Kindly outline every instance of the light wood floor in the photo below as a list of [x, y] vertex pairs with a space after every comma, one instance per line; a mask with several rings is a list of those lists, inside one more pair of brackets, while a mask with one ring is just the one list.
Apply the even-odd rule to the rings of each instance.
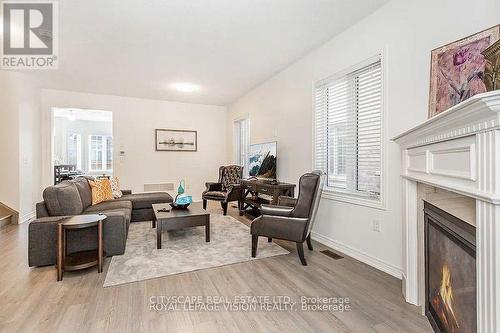
[[[325, 248], [316, 242], [314, 252], [305, 250], [309, 266], [305, 267], [300, 264], [293, 243], [277, 242], [292, 252], [291, 254], [198, 271], [108, 288], [102, 287], [110, 259], [106, 260], [104, 272], [98, 275], [96, 267], [80, 272], [67, 272], [62, 282], [56, 282], [55, 267], [27, 268], [27, 225], [9, 225], [0, 230], [0, 332], [194, 332], [215, 331], [238, 332], [432, 332], [431, 327], [416, 307], [406, 304], [401, 293], [401, 281], [350, 258], [334, 260], [318, 251]], [[151, 296], [168, 296], [172, 295], [207, 296], [221, 295], [231, 297], [238, 295], [285, 295], [295, 298], [302, 296], [350, 297], [352, 310], [348, 312], [307, 312], [301, 311], [271, 312], [156, 312], [149, 309]], [[238, 217], [235, 208], [230, 208], [230, 214], [248, 225], [248, 219]], [[210, 209], [219, 209], [213, 204]]]

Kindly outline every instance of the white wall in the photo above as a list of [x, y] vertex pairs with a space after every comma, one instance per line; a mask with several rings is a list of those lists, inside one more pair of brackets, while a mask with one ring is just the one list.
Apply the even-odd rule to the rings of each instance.
[[[143, 191], [145, 183], [175, 183], [175, 190], [180, 179], [185, 179], [188, 193], [196, 200], [200, 200], [207, 181], [216, 181], [218, 173], [218, 167], [226, 163], [226, 134], [225, 125], [227, 114], [226, 107], [183, 103], [105, 95], [90, 94], [51, 90], [42, 90], [43, 133], [44, 185], [49, 186], [53, 177], [50, 168], [50, 107], [63, 107], [113, 111], [114, 174], [120, 178], [122, 188], [131, 189], [135, 192]], [[198, 152], [155, 152], [155, 128], [157, 128], [198, 130]], [[118, 156], [121, 150], [125, 150], [125, 157]]]
[[0, 99], [1, 103], [0, 118], [0, 153], [1, 158], [0, 165], [0, 175], [3, 179], [2, 186], [0, 186], [0, 201], [14, 209], [19, 210], [19, 142], [18, 128], [19, 120], [18, 105], [14, 86], [12, 83], [14, 79], [10, 72], [0, 72]]
[[[400, 154], [397, 145], [389, 140], [393, 136], [425, 120], [427, 116], [429, 80], [430, 52], [435, 48], [499, 23], [500, 19], [498, 0], [482, 0], [473, 2], [462, 0], [409, 0], [391, 2], [254, 89], [230, 105], [227, 127], [230, 134], [233, 120], [246, 115], [250, 117], [251, 143], [278, 140], [278, 177], [284, 181], [297, 182], [300, 175], [312, 169], [312, 91], [314, 82], [350, 67], [382, 51], [384, 58], [385, 119], [386, 129], [384, 144], [386, 148], [385, 161], [387, 166], [385, 175], [388, 185], [386, 193], [387, 210], [380, 210], [331, 200], [323, 199], [315, 227], [315, 238], [396, 276], [400, 275], [402, 266], [401, 235], [401, 211]], [[375, 219], [381, 221], [380, 233], [372, 231], [372, 223]], [[232, 159], [232, 138], [228, 135], [228, 159]]]
[[0, 71], [0, 170], [0, 175], [2, 182], [0, 189], [0, 201], [18, 211], [20, 215], [20, 221], [24, 221], [33, 215], [36, 202], [40, 196], [41, 162], [40, 121], [40, 100], [39, 87], [29, 74], [14, 72]]

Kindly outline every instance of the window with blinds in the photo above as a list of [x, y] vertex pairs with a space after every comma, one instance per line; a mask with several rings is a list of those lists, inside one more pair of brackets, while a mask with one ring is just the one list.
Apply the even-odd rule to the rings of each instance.
[[354, 71], [318, 82], [315, 91], [315, 168], [325, 171], [328, 175], [327, 179], [326, 190], [367, 198], [379, 201], [381, 190], [381, 146], [382, 86], [381, 59], [378, 57]]

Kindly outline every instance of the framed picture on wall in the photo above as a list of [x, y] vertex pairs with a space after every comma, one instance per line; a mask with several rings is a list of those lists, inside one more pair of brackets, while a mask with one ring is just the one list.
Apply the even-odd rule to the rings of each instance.
[[486, 61], [484, 56], [481, 53], [500, 38], [500, 24], [493, 27], [435, 49], [431, 51], [431, 69], [429, 103], [429, 118], [430, 118], [460, 103], [477, 94], [488, 91], [483, 81]]
[[155, 139], [156, 151], [176, 151], [197, 152], [197, 131], [189, 130], [155, 129]]

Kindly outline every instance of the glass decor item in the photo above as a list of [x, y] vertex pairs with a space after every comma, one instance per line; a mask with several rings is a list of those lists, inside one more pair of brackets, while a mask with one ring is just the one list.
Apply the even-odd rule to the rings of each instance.
[[181, 180], [177, 191], [178, 193], [175, 198], [174, 202], [170, 205], [174, 208], [187, 208], [192, 202], [192, 196], [184, 194], [185, 190], [185, 181]]
[[177, 196], [178, 196], [184, 193], [185, 191], [185, 181], [183, 180], [181, 180], [178, 188], [178, 192]]
[[181, 205], [190, 204], [192, 201], [192, 197], [188, 195], [182, 195], [178, 196], [175, 202], [177, 203], [175, 204]]

